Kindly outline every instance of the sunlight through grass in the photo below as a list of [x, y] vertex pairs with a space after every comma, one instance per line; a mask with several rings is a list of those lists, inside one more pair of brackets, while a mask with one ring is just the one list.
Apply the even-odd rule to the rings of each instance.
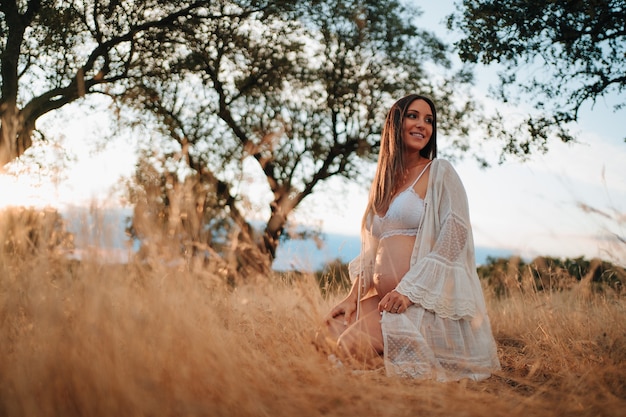
[[[567, 289], [542, 291], [530, 286], [498, 296], [487, 288], [486, 295], [503, 370], [482, 382], [439, 383], [386, 377], [378, 372], [355, 374], [344, 368], [336, 368], [312, 344], [316, 326], [340, 294], [328, 288], [322, 292], [318, 279], [310, 274], [276, 274], [265, 277], [241, 277], [233, 284], [209, 268], [186, 262], [162, 262], [158, 254], [125, 264], [101, 263], [96, 255], [75, 261], [46, 245], [8, 245], [14, 232], [38, 222], [30, 217], [24, 222], [11, 218], [13, 227], [3, 227], [0, 259], [0, 415], [17, 416], [205, 415], [210, 416], [338, 416], [351, 415], [402, 416], [406, 415], [621, 416], [626, 405], [626, 303], [623, 296], [613, 291], [598, 292], [584, 279]], [[32, 232], [18, 235], [27, 240]]]

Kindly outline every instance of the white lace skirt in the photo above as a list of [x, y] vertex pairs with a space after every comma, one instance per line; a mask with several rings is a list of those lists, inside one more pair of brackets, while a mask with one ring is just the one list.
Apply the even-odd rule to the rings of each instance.
[[490, 376], [493, 371], [500, 369], [496, 346], [487, 315], [476, 316], [472, 320], [443, 318], [419, 305], [413, 305], [404, 314], [392, 314], [384, 311], [381, 321], [384, 343], [384, 353], [386, 373], [390, 376], [394, 375], [413, 378], [430, 379], [441, 381], [452, 381], [468, 378], [472, 380], [481, 380]]

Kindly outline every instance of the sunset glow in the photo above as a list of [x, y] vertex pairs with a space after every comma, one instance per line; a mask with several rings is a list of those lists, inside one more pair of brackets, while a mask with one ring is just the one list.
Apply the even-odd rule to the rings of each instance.
[[5, 173], [0, 175], [0, 190], [2, 190], [0, 197], [0, 209], [11, 207], [44, 207], [58, 204], [58, 194], [54, 187], [49, 184], [37, 183], [33, 177], [27, 176], [17, 176]]

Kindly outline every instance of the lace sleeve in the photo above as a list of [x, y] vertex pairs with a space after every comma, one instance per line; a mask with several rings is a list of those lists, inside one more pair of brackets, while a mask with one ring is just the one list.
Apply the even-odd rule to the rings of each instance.
[[450, 214], [444, 221], [439, 235], [432, 251], [432, 256], [437, 258], [441, 261], [451, 265], [463, 261], [462, 256], [466, 247], [469, 234], [468, 226], [463, 221], [460, 217], [454, 214]]
[[476, 274], [472, 238], [467, 199], [462, 183], [454, 171], [444, 167], [442, 172], [438, 173], [433, 186], [428, 192], [432, 192], [431, 199], [425, 213], [424, 221], [416, 242], [415, 257], [411, 262], [411, 266], [396, 288], [398, 292], [407, 296], [412, 302], [436, 313], [441, 316], [456, 319], [474, 316], [477, 310], [480, 287]]

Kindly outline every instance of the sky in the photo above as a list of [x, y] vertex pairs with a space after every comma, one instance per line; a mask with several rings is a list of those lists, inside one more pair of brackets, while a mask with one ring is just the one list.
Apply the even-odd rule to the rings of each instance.
[[[535, 156], [526, 163], [513, 160], [482, 170], [471, 160], [453, 162], [467, 190], [476, 246], [504, 249], [527, 258], [543, 255], [558, 257], [598, 257], [623, 263], [626, 258], [626, 245], [615, 243], [614, 235], [626, 236], [626, 126], [626, 109], [615, 113], [608, 102], [602, 101], [595, 104], [594, 108], [586, 107], [576, 128], [580, 139], [576, 144], [551, 143], [549, 153]], [[65, 133], [59, 148], [69, 149], [76, 157], [58, 178], [49, 178], [44, 174], [32, 177], [22, 175], [17, 178], [0, 176], [0, 208], [7, 205], [63, 206], [92, 204], [94, 200], [104, 206], [115, 202], [109, 189], [122, 176], [131, 175], [135, 160], [132, 144], [127, 139], [112, 143], [96, 154], [92, 155], [94, 144], [107, 128], [99, 114], [95, 113], [85, 119], [76, 119], [71, 104], [64, 109], [63, 129]], [[294, 220], [321, 227], [327, 233], [358, 237], [361, 217], [366, 203], [367, 189], [333, 179], [324, 184], [298, 208]], [[431, 2], [421, 8], [425, 11], [416, 23], [434, 31], [445, 40], [452, 40], [443, 23], [445, 16], [453, 11], [453, 1]], [[488, 102], [487, 87], [495, 72], [490, 68], [481, 68], [477, 73], [476, 99]], [[40, 121], [40, 127], [59, 122], [52, 117]], [[471, 137], [471, 141], [482, 141], [481, 137]]]

